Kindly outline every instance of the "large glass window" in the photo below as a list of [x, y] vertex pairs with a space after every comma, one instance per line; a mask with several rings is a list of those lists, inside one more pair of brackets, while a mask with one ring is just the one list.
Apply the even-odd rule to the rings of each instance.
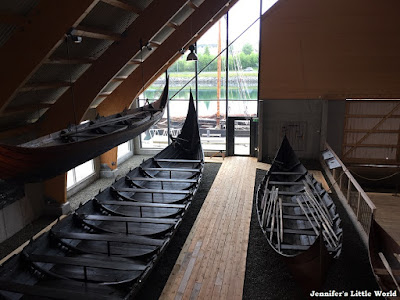
[[[226, 16], [222, 18], [197, 41], [198, 69], [198, 110], [200, 134], [204, 150], [226, 150], [226, 116], [251, 117], [257, 116], [259, 52], [259, 21], [255, 21], [260, 17], [260, 0], [240, 0], [229, 10], [229, 23], [227, 28]], [[186, 114], [190, 87], [195, 98], [195, 62], [185, 60], [189, 52], [185, 52], [168, 70], [170, 78], [170, 92], [169, 111], [159, 123], [141, 136], [141, 146], [145, 148], [164, 148], [168, 143], [168, 134], [173, 136], [178, 135]], [[163, 75], [144, 92], [138, 105], [144, 105], [147, 98], [150, 102], [157, 99], [165, 84], [165, 75]], [[263, 13], [271, 7], [277, 0], [262, 0]], [[228, 76], [228, 98], [226, 94], [226, 76]], [[229, 47], [228, 51], [224, 51], [227, 45], [227, 30]], [[228, 58], [228, 72], [226, 72], [226, 62]], [[168, 122], [170, 129], [168, 133]]]
[[67, 190], [78, 184], [83, 181], [90, 176], [95, 173], [94, 166], [94, 160], [90, 160], [72, 169], [67, 172]]
[[[229, 43], [233, 43], [229, 48], [229, 99], [228, 112], [229, 116], [251, 117], [257, 115], [258, 84], [259, 52], [259, 21], [253, 23], [259, 17], [260, 11], [260, 0], [248, 0], [239, 2], [229, 10]], [[242, 32], [252, 24], [254, 24], [246, 31]], [[236, 22], [239, 18], [242, 22]], [[247, 17], [243, 18], [244, 14]]]

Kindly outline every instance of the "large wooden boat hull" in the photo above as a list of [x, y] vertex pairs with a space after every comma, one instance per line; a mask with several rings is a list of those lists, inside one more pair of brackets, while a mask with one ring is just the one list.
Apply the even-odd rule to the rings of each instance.
[[[0, 298], [15, 299], [34, 296], [55, 299], [130, 299], [139, 289], [169, 244], [187, 211], [198, 188], [202, 175], [204, 164], [204, 155], [201, 147], [196, 114], [191, 96], [187, 118], [179, 136], [173, 143], [154, 157], [149, 159], [97, 195], [94, 199], [88, 201], [74, 212], [54, 225], [51, 230], [27, 245], [20, 254], [13, 257], [0, 267]], [[172, 203], [164, 199], [174, 199], [175, 195], [184, 196]]]
[[342, 230], [340, 226], [341, 222], [333, 202], [329, 195], [300, 162], [285, 136], [277, 153], [273, 163], [258, 188], [256, 200], [257, 214], [260, 226], [270, 246], [280, 255], [287, 264], [293, 275], [306, 293], [321, 286], [325, 279], [328, 268], [332, 258], [336, 258], [340, 255], [342, 242]]
[[[376, 279], [383, 292], [388, 293], [388, 297], [394, 296], [393, 298], [400, 296], [400, 247], [392, 237], [378, 224], [374, 218], [372, 218], [369, 236], [369, 256], [372, 269]], [[392, 294], [396, 291], [396, 295]]]
[[0, 175], [0, 179], [16, 181], [33, 182], [47, 179], [66, 172], [74, 167], [83, 163], [129, 140], [134, 138], [155, 124], [161, 119], [168, 100], [168, 80], [162, 94], [157, 102], [135, 109], [131, 109], [112, 116], [99, 118], [94, 121], [79, 125], [72, 126], [67, 129], [53, 133], [30, 142], [16, 146], [3, 144], [0, 144], [0, 167], [2, 171]]

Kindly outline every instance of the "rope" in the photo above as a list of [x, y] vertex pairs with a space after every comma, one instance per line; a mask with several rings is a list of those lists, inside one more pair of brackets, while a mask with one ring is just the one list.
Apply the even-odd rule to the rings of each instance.
[[400, 172], [396, 172], [390, 175], [384, 177], [378, 178], [371, 178], [365, 177], [353, 171], [350, 172], [357, 176], [363, 179], [371, 181], [378, 181], [388, 179], [397, 175], [400, 174]]

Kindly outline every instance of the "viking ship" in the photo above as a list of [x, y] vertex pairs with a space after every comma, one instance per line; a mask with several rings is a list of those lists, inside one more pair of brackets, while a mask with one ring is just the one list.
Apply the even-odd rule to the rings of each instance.
[[33, 240], [18, 254], [6, 261], [0, 269], [0, 298], [11, 299], [19, 299], [23, 297], [33, 297], [57, 299], [128, 299], [136, 294], [168, 246], [187, 211], [199, 186], [204, 166], [204, 158], [192, 95], [189, 102], [188, 115], [180, 133], [169, 146], [153, 157], [149, 159], [81, 206], [73, 213], [56, 223], [48, 232]]
[[300, 162], [285, 136], [269, 170], [258, 188], [256, 202], [257, 213], [260, 226], [269, 244], [277, 253], [281, 255], [296, 279], [306, 292], [321, 286], [324, 281], [330, 261], [340, 255], [342, 244], [342, 230], [340, 225], [341, 221], [332, 200], [329, 195]]
[[374, 218], [372, 218], [369, 236], [369, 256], [372, 269], [376, 279], [383, 292], [387, 293], [388, 297], [394, 296], [393, 293], [396, 292], [398, 297], [400, 294], [400, 247], [396, 241], [378, 224]]
[[12, 145], [0, 144], [0, 166], [1, 170], [0, 179], [12, 181], [34, 182], [51, 178], [66, 172], [71, 169], [137, 136], [155, 124], [162, 118], [168, 99], [168, 78], [165, 87], [159, 99], [142, 107], [130, 109], [107, 117], [98, 117], [94, 120], [77, 125], [72, 125], [65, 129], [16, 146]]

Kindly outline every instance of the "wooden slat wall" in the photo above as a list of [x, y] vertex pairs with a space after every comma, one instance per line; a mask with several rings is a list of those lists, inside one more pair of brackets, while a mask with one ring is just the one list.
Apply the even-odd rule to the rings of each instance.
[[343, 161], [349, 163], [400, 164], [400, 100], [378, 100], [374, 101], [366, 100], [364, 101], [346, 101], [346, 108], [344, 137], [342, 149]]

